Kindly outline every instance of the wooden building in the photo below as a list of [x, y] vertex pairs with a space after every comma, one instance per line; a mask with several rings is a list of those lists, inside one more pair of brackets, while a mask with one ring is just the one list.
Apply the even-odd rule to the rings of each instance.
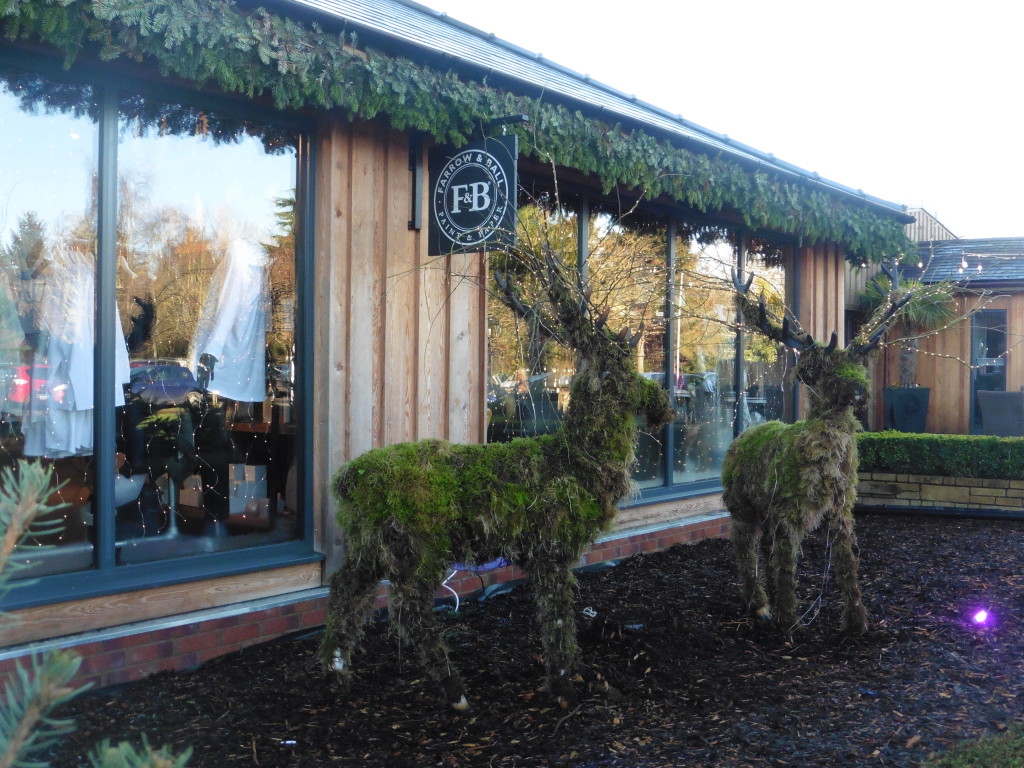
[[[917, 374], [918, 384], [931, 390], [925, 431], [950, 434], [985, 434], [977, 392], [983, 390], [1020, 393], [1024, 387], [1024, 359], [1019, 352], [1024, 333], [1024, 240], [1019, 238], [969, 239], [944, 239], [918, 243], [919, 278], [926, 283], [947, 281], [956, 285], [956, 313], [964, 319], [949, 327], [926, 335], [921, 341]], [[896, 383], [898, 367], [898, 348], [892, 345], [878, 363], [876, 380], [879, 387]]]
[[[17, 553], [20, 569], [1, 606], [15, 619], [0, 628], [0, 669], [47, 645], [73, 648], [85, 657], [81, 675], [103, 686], [198, 663], [242, 646], [322, 624], [326, 579], [345, 555], [327, 487], [334, 468], [373, 446], [434, 436], [467, 443], [499, 438], [493, 427], [518, 371], [495, 369], [499, 324], [488, 304], [486, 254], [429, 252], [430, 150], [488, 136], [517, 135], [521, 206], [560, 191], [559, 214], [589, 233], [592, 219], [636, 212], [661, 272], [644, 305], [659, 329], [644, 346], [643, 372], [666, 383], [677, 403], [678, 422], [641, 445], [640, 494], [623, 508], [617, 524], [583, 559], [591, 563], [727, 532], [716, 464], [737, 428], [799, 408], [787, 389], [785, 355], [738, 356], [734, 333], [694, 340], [679, 309], [698, 295], [728, 321], [731, 299], [697, 283], [738, 263], [772, 282], [818, 339], [843, 326], [845, 261], [870, 260], [905, 247], [903, 210], [686, 121], [407, 0], [276, 0], [264, 10], [223, 0], [199, 0], [194, 4], [24, 0], [0, 21], [0, 128], [8, 218], [0, 223], [0, 387], [0, 462], [40, 459], [66, 484], [50, 498], [64, 524], [61, 533], [29, 538]], [[533, 377], [554, 409], [567, 369], [551, 366]], [[527, 422], [513, 396], [507, 417]], [[481, 577], [488, 581], [516, 577], [501, 570]]]
[[957, 239], [957, 236], [933, 215], [923, 208], [913, 208], [907, 210], [908, 215], [913, 216], [915, 220], [904, 228], [909, 238], [915, 242], [931, 242]]

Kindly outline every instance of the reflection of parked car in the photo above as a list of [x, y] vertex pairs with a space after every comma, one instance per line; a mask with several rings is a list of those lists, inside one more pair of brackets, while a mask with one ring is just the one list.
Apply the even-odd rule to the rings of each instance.
[[[36, 402], [45, 401], [50, 397], [47, 387], [50, 374], [49, 366], [37, 364], [35, 365], [19, 365], [14, 367], [9, 389], [6, 398], [8, 403], [22, 405], [28, 405], [31, 396]], [[64, 390], [58, 390], [52, 394], [59, 403]]]
[[144, 362], [133, 362], [130, 372], [129, 393], [154, 407], [168, 407], [184, 405], [200, 406], [203, 396], [203, 391], [190, 370], [177, 363], [171, 362]]
[[291, 398], [293, 385], [292, 374], [292, 364], [268, 364], [267, 369], [267, 373], [269, 385], [269, 392], [276, 397], [286, 397]]
[[519, 437], [540, 435], [550, 433], [558, 429], [562, 421], [557, 390], [546, 386], [549, 377], [554, 378], [552, 374], [545, 373], [531, 376], [520, 383], [513, 379], [493, 383], [488, 387], [487, 404], [489, 411], [487, 434], [487, 442], [503, 442]]

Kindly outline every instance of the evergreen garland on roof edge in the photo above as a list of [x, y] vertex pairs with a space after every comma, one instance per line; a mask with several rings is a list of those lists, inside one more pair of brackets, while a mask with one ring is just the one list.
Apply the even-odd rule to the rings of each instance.
[[164, 74], [251, 97], [269, 97], [280, 109], [324, 109], [341, 111], [348, 120], [384, 118], [397, 130], [419, 130], [441, 143], [462, 146], [480, 123], [499, 115], [527, 113], [531, 124], [517, 127], [525, 155], [597, 176], [606, 192], [618, 185], [642, 191], [649, 199], [664, 196], [705, 213], [736, 210], [748, 227], [792, 234], [809, 243], [833, 241], [844, 245], [851, 261], [879, 261], [882, 257], [911, 251], [898, 219], [807, 182], [792, 182], [766, 170], [753, 170], [723, 155], [689, 151], [641, 130], [605, 123], [570, 108], [469, 80], [451, 70], [443, 72], [415, 62], [358, 45], [354, 35], [337, 34], [260, 9], [246, 10], [227, 0], [0, 0], [0, 25], [5, 38], [42, 43], [61, 52], [68, 68], [82, 55], [152, 63]]

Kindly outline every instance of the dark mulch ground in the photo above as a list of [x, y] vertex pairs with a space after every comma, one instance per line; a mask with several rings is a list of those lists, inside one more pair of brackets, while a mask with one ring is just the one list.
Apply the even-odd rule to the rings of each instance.
[[[741, 616], [728, 542], [714, 541], [631, 559], [614, 568], [581, 574], [578, 605], [598, 612], [591, 622], [581, 617], [581, 641], [589, 688], [577, 710], [558, 710], [544, 693], [528, 593], [523, 589], [444, 615], [446, 635], [471, 690], [475, 709], [466, 716], [451, 716], [437, 705], [411, 653], [375, 625], [357, 662], [363, 673], [348, 695], [342, 695], [314, 664], [315, 638], [295, 638], [250, 649], [183, 674], [163, 674], [132, 686], [83, 696], [73, 707], [80, 731], [61, 748], [54, 766], [81, 766], [87, 746], [103, 738], [138, 739], [144, 732], [152, 742], [194, 747], [193, 766], [577, 766], [673, 766], [738, 768], [742, 766], [911, 766], [963, 739], [1002, 729], [1022, 717], [1024, 671], [1024, 523], [870, 516], [858, 519], [863, 585], [872, 625], [867, 637], [849, 638], [835, 633], [839, 599], [831, 587], [823, 589], [822, 539], [807, 541], [801, 581], [809, 626], [790, 642]], [[973, 627], [969, 616], [983, 606], [996, 616], [991, 628]]]

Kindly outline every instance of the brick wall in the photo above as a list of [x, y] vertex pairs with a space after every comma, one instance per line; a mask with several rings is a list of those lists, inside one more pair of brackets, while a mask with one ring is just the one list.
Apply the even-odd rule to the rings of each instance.
[[83, 658], [75, 684], [90, 683], [96, 689], [140, 679], [160, 671], [188, 669], [216, 657], [297, 631], [322, 625], [325, 615], [326, 589], [303, 591], [304, 599], [286, 596], [130, 625], [0, 651], [0, 679], [12, 671], [16, 662], [26, 667], [29, 654], [55, 648], [69, 648]]
[[1024, 481], [968, 478], [956, 478], [922, 475], [861, 472], [859, 476], [857, 505], [873, 507], [967, 509], [1024, 510]]
[[[281, 596], [82, 634], [0, 651], [0, 679], [5, 679], [17, 663], [25, 665], [31, 653], [52, 648], [68, 648], [84, 659], [76, 683], [91, 683], [95, 689], [140, 679], [160, 671], [188, 669], [216, 657], [289, 634], [319, 628], [325, 621], [326, 589], [318, 588]], [[629, 529], [601, 538], [581, 558], [584, 565], [625, 558], [638, 553], [665, 549], [674, 545], [728, 535], [729, 516], [718, 512], [701, 516], [682, 524]], [[521, 579], [523, 575], [517, 568], [507, 567], [483, 573], [459, 572], [447, 583], [461, 595], [469, 595], [491, 586]], [[387, 586], [382, 585], [378, 603], [386, 606]], [[438, 597], [451, 596], [448, 592], [439, 589]]]

